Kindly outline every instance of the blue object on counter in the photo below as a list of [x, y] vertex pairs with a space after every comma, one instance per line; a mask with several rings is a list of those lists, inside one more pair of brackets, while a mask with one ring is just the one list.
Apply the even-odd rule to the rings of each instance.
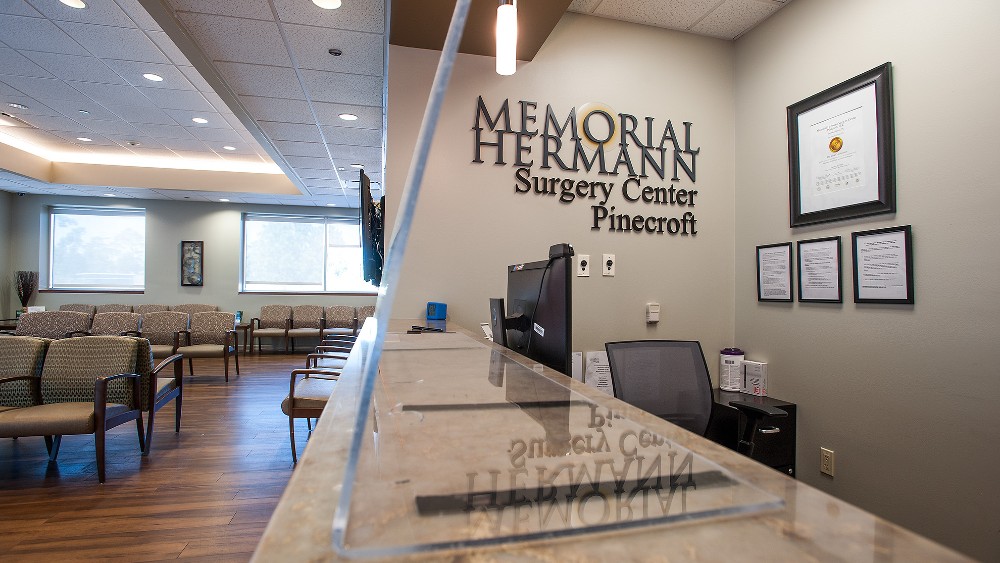
[[427, 302], [427, 309], [426, 318], [430, 320], [445, 320], [447, 317], [447, 306], [445, 303], [431, 302]]

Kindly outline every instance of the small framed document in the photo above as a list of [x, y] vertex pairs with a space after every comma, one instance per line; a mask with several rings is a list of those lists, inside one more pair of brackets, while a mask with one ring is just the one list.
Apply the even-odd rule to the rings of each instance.
[[890, 62], [787, 107], [789, 155], [790, 227], [895, 212], [894, 149], [891, 69]]
[[785, 242], [776, 244], [757, 246], [756, 251], [758, 301], [775, 302], [793, 302], [792, 277], [792, 242]]
[[914, 287], [911, 227], [907, 225], [852, 233], [854, 292], [854, 303], [914, 304]]
[[842, 290], [841, 281], [842, 277], [841, 258], [841, 236], [832, 237], [801, 241], [797, 242], [798, 269], [798, 301], [803, 302], [830, 303], [842, 303]]

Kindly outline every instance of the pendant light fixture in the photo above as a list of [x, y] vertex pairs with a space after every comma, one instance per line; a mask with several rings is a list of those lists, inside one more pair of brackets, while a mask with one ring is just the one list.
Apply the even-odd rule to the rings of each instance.
[[497, 12], [496, 35], [496, 72], [501, 75], [513, 75], [516, 69], [517, 21], [516, 0], [500, 0]]

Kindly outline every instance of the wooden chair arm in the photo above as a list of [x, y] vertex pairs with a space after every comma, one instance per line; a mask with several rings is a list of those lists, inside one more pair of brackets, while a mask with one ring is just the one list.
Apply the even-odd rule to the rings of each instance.
[[331, 354], [309, 353], [306, 358], [306, 369], [335, 369], [339, 370], [339, 368], [326, 368], [317, 365], [319, 359], [335, 359], [346, 360], [348, 357], [335, 354]]
[[108, 384], [113, 381], [123, 378], [127, 378], [132, 379], [132, 386], [133, 388], [131, 409], [138, 409], [140, 404], [141, 376], [135, 373], [121, 373], [116, 375], [102, 376], [96, 379], [95, 384], [95, 413], [100, 412], [102, 417], [106, 411]]

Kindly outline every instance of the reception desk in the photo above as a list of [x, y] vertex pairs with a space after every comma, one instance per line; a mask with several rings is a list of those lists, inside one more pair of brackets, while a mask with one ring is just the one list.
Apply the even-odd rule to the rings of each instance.
[[959, 554], [693, 434], [464, 331], [441, 334], [404, 334], [411, 322], [391, 323], [381, 358], [373, 405], [360, 436], [361, 448], [349, 511], [338, 513], [336, 541], [334, 521], [351, 446], [366, 351], [375, 332], [368, 322], [254, 555], [256, 561], [333, 561], [353, 558], [431, 560], [453, 557], [478, 560], [665, 561], [732, 561], [737, 560], [964, 561]]

